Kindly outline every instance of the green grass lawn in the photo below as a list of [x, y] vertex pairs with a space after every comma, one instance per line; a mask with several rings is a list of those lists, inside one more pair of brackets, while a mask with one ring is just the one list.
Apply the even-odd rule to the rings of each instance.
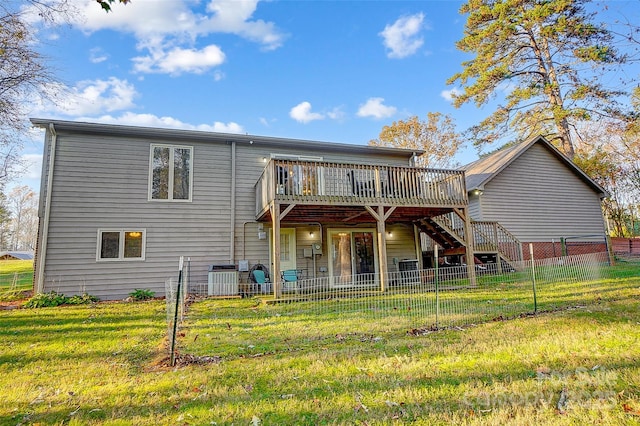
[[33, 260], [0, 260], [0, 301], [5, 301], [23, 297], [23, 292], [32, 290], [33, 286]]
[[181, 352], [196, 355], [215, 355], [218, 362], [167, 367], [157, 360], [165, 356], [166, 314], [163, 302], [115, 303], [0, 312], [0, 424], [139, 425], [259, 425], [511, 424], [515, 425], [640, 424], [640, 279], [634, 278], [635, 291], [624, 291], [618, 300], [594, 299], [592, 303], [536, 316], [415, 335], [392, 324], [362, 332], [344, 333], [346, 323], [361, 331], [366, 322], [356, 314], [327, 313], [314, 318], [295, 313], [294, 303], [260, 307], [255, 300], [203, 301], [192, 305], [178, 341]]

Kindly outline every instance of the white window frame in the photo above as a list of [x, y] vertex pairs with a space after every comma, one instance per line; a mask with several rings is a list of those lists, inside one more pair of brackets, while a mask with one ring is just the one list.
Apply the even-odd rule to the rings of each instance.
[[[192, 202], [193, 186], [193, 173], [194, 151], [193, 146], [178, 145], [170, 144], [150, 144], [149, 165], [148, 188], [148, 201], [157, 202]], [[169, 148], [169, 163], [171, 166], [174, 162], [174, 153], [176, 149], [187, 149], [190, 151], [189, 174], [189, 194], [187, 199], [173, 199], [174, 166], [169, 168], [168, 185], [169, 183], [167, 198], [165, 199], [153, 198], [153, 166], [154, 152], [155, 148]]]
[[[144, 261], [146, 256], [146, 237], [147, 233], [145, 228], [140, 229], [136, 228], [118, 229], [107, 228], [103, 229], [98, 229], [97, 236], [96, 261], [100, 262], [127, 261], [125, 262], [136, 261]], [[118, 258], [101, 258], [102, 238], [102, 233], [120, 233], [119, 241]], [[124, 257], [125, 234], [132, 232], [140, 232], [142, 235], [142, 240], [141, 257]]]

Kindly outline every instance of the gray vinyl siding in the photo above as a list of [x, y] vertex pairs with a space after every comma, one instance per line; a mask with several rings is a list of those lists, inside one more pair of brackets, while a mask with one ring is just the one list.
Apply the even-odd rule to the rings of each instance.
[[[165, 279], [177, 276], [178, 256], [192, 257], [195, 274], [191, 277], [197, 281], [206, 280], [206, 263], [228, 263], [228, 242], [230, 237], [229, 206], [230, 171], [229, 146], [175, 141], [176, 145], [194, 146], [193, 166], [194, 180], [192, 202], [168, 202], [148, 201], [148, 182], [150, 145], [159, 141], [60, 134], [58, 138], [56, 161], [54, 172], [45, 275], [45, 291], [55, 290], [67, 294], [86, 292], [105, 298], [123, 298], [135, 288], [148, 288], [163, 295]], [[97, 229], [146, 230], [146, 255], [144, 261], [96, 261]]]
[[468, 208], [469, 214], [472, 220], [480, 221], [482, 217], [482, 204], [481, 196], [471, 193], [469, 196], [469, 203]]
[[523, 242], [537, 242], [557, 240], [561, 237], [592, 235], [604, 236], [605, 232], [599, 196], [596, 192], [540, 144], [535, 144], [495, 177], [485, 186], [482, 198], [482, 215], [481, 220], [498, 221]]
[[395, 258], [399, 261], [406, 260], [413, 260], [418, 258], [415, 246], [415, 242], [413, 226], [399, 225], [392, 225], [386, 227], [387, 232], [391, 232], [392, 236], [387, 236], [386, 242], [387, 252], [387, 263], [389, 272], [399, 272], [398, 264], [394, 262]]
[[[191, 283], [207, 282], [208, 265], [235, 263], [244, 258], [252, 264], [269, 262], [269, 239], [258, 240], [258, 225], [255, 221], [255, 185], [265, 165], [263, 157], [269, 158], [271, 153], [316, 156], [322, 156], [325, 161], [408, 166], [407, 156], [390, 154], [364, 155], [307, 150], [303, 147], [273, 148], [266, 144], [237, 143], [236, 148], [236, 215], [234, 224], [231, 217], [232, 143], [222, 140], [164, 139], [58, 132], [43, 290], [60, 292], [69, 295], [86, 292], [104, 299], [123, 299], [136, 288], [147, 288], [163, 296], [166, 279], [177, 278], [178, 257], [182, 255], [191, 260]], [[191, 202], [148, 201], [150, 144], [193, 146], [193, 181]], [[144, 230], [146, 234], [145, 260], [111, 261], [96, 261], [99, 229], [120, 230]], [[298, 233], [297, 255], [300, 266], [312, 270], [312, 259], [303, 258], [303, 249], [310, 247], [309, 230], [318, 230], [316, 225], [302, 227]], [[331, 225], [323, 225], [324, 255], [317, 258], [317, 267], [327, 266], [326, 228]], [[45, 154], [42, 193], [46, 187], [47, 159]], [[395, 257], [416, 257], [393, 249]], [[231, 249], [231, 229], [235, 230], [235, 250]], [[265, 231], [269, 230], [269, 224], [263, 224]]]

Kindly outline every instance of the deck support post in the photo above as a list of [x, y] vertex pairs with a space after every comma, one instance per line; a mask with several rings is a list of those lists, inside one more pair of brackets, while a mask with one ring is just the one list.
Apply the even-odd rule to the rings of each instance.
[[282, 284], [280, 278], [281, 273], [280, 266], [281, 251], [280, 242], [281, 220], [297, 205], [294, 203], [290, 204], [280, 213], [280, 208], [281, 204], [275, 201], [270, 204], [270, 212], [272, 221], [273, 237], [272, 245], [273, 261], [272, 281], [274, 297], [277, 299], [282, 296]]
[[500, 242], [498, 236], [498, 227], [497, 222], [493, 222], [493, 237], [496, 247], [496, 254], [497, 270], [498, 274], [502, 275], [502, 258], [500, 254]]
[[280, 280], [280, 235], [280, 204], [276, 202], [272, 202], [270, 205], [270, 212], [272, 223], [272, 257], [273, 255], [272, 275], [271, 280], [273, 288], [273, 294], [275, 299], [279, 299], [282, 295], [282, 290]]
[[466, 255], [467, 271], [471, 287], [476, 285], [475, 263], [474, 246], [473, 248], [474, 232], [473, 234], [471, 219], [469, 214], [469, 210], [470, 209], [466, 208], [461, 210], [462, 215], [463, 213], [465, 223], [464, 228], [466, 247]]
[[388, 269], [387, 261], [386, 238], [386, 219], [392, 214], [396, 207], [392, 207], [385, 212], [383, 204], [377, 207], [377, 212], [370, 206], [365, 206], [366, 209], [377, 222], [377, 238], [380, 275], [380, 288], [381, 292], [386, 292]]

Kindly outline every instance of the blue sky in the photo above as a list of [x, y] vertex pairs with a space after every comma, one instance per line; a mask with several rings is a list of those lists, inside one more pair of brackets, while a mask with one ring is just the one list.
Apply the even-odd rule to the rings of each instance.
[[[72, 25], [43, 28], [38, 34], [43, 50], [64, 88], [63, 102], [34, 106], [30, 116], [107, 123], [193, 129], [360, 144], [377, 137], [384, 125], [415, 115], [425, 118], [428, 111], [452, 114], [460, 132], [492, 112], [468, 105], [456, 110], [451, 104], [450, 94], [458, 88], [446, 85], [446, 80], [460, 70], [462, 61], [469, 58], [455, 49], [455, 42], [462, 37], [466, 17], [459, 14], [460, 1], [383, 1], [133, 0], [128, 6], [114, 5], [112, 13], [104, 13], [93, 0], [73, 0], [80, 12]], [[29, 173], [15, 184], [28, 184], [38, 191], [42, 143], [41, 134], [25, 144], [25, 158], [32, 163]], [[609, 1], [609, 13], [637, 17], [637, 1]], [[462, 164], [476, 159], [475, 150], [468, 145], [456, 158]]]

